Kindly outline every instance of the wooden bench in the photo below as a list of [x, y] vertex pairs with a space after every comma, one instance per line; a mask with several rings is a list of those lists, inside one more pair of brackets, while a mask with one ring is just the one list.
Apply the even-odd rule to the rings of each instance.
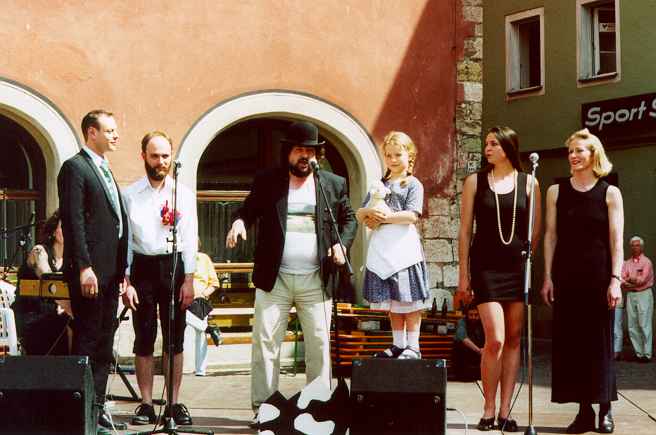
[[[254, 308], [236, 307], [221, 307], [212, 309], [209, 315], [209, 322], [213, 325], [221, 327], [227, 327], [234, 326], [234, 319], [240, 317], [244, 317], [248, 325], [253, 326]], [[248, 344], [252, 343], [252, 335], [250, 332], [236, 333], [226, 332], [222, 333], [223, 339], [223, 345], [234, 344]], [[286, 342], [296, 342], [303, 341], [303, 335], [299, 327], [294, 327], [294, 330], [288, 330], [283, 340]], [[289, 312], [290, 318], [289, 324], [293, 324], [296, 319], [296, 310], [293, 306]], [[211, 343], [211, 339], [208, 337], [208, 343]], [[245, 322], [235, 322], [241, 324]], [[221, 319], [225, 317], [229, 317], [226, 319]]]
[[[371, 331], [365, 331], [354, 329], [359, 321], [366, 320], [386, 321], [388, 317], [388, 312], [379, 310], [372, 310], [368, 308], [339, 303], [337, 307], [339, 324], [339, 367], [350, 368], [354, 359], [371, 358], [374, 353], [385, 350], [392, 345], [392, 332], [377, 330]], [[455, 311], [448, 313], [444, 316], [440, 315], [431, 316], [429, 312], [425, 312], [421, 323], [435, 326], [452, 324], [452, 328], [444, 328], [446, 333], [442, 334], [422, 331], [420, 335], [420, 346], [423, 359], [446, 359], [448, 364], [451, 359], [453, 344], [455, 324], [463, 315]], [[331, 335], [331, 357], [335, 366], [337, 366], [337, 356], [334, 331]]]
[[[374, 353], [385, 350], [392, 345], [392, 336], [391, 331], [373, 331], [369, 332], [363, 331], [348, 331], [339, 333], [339, 366], [351, 366], [353, 359], [358, 359], [371, 358]], [[423, 359], [443, 359], [450, 360], [453, 346], [453, 335], [442, 335], [422, 333], [420, 336], [420, 346]], [[337, 361], [337, 357], [334, 331], [331, 335], [331, 356], [335, 365]]]

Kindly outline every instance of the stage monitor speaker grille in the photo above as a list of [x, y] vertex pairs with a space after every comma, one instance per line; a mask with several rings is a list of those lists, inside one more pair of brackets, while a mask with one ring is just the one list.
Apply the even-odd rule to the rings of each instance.
[[354, 361], [351, 382], [352, 414], [350, 430], [351, 435], [372, 434], [401, 434], [444, 435], [446, 431], [446, 360], [367, 359]]
[[37, 434], [52, 434], [83, 435], [96, 433], [97, 415], [93, 404], [95, 395], [91, 371], [87, 357], [75, 356], [11, 356], [0, 358], [0, 433], [16, 435]]

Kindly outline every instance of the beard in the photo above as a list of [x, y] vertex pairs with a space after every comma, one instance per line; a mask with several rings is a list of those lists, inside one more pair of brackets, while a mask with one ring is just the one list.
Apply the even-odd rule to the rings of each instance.
[[[312, 173], [312, 169], [307, 159], [300, 159], [294, 164], [289, 163], [289, 169], [292, 174], [297, 177], [301, 178], [305, 178]], [[307, 169], [300, 169], [300, 163], [304, 163], [307, 164]]]
[[169, 172], [171, 166], [165, 166], [153, 167], [149, 165], [145, 160], [144, 165], [148, 178], [153, 180], [160, 181], [164, 179]]

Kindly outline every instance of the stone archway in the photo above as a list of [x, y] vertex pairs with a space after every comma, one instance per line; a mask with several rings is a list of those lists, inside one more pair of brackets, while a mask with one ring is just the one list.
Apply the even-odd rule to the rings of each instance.
[[59, 169], [64, 161], [79, 151], [80, 147], [78, 139], [71, 125], [55, 105], [37, 92], [8, 79], [0, 78], [0, 114], [13, 120], [27, 130], [35, 139], [42, 151], [46, 166], [46, 213], [52, 212], [57, 206], [57, 176]]

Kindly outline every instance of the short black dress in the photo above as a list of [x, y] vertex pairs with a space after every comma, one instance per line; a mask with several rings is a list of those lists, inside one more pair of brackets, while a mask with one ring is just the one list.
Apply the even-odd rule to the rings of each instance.
[[[488, 302], [523, 301], [524, 259], [522, 253], [527, 247], [528, 201], [526, 188], [527, 174], [520, 172], [517, 177], [517, 204], [515, 230], [514, 235], [509, 245], [503, 244], [500, 238], [498, 228], [495, 195], [489, 185], [487, 173], [479, 172], [477, 176], [477, 186], [474, 204], [474, 217], [476, 225], [476, 231], [470, 251], [470, 263], [471, 287], [474, 292], [474, 301], [476, 305]], [[508, 193], [498, 195], [503, 237], [508, 241], [512, 225], [514, 190]]]
[[609, 184], [601, 180], [589, 191], [581, 192], [574, 190], [569, 179], [560, 183], [557, 204], [557, 241], [553, 259], [552, 278], [554, 287], [552, 357], [552, 401], [559, 403], [573, 402], [604, 403], [617, 400], [617, 393], [613, 354], [613, 335], [614, 311], [608, 308], [607, 293], [612, 271], [612, 259], [610, 250], [608, 210], [605, 197]]

